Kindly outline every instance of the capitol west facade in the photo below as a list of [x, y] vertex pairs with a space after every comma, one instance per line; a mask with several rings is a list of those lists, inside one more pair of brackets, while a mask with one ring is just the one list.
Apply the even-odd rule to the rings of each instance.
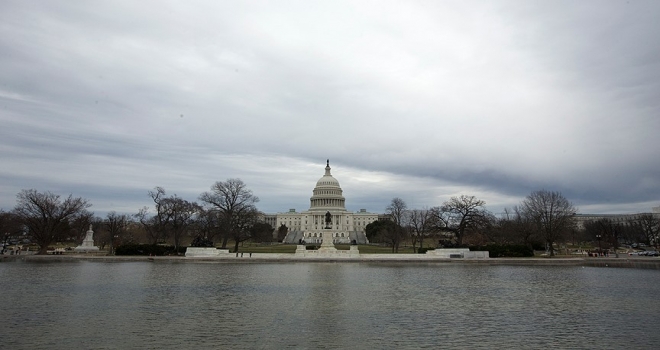
[[368, 243], [366, 236], [365, 229], [368, 224], [378, 220], [378, 214], [370, 213], [363, 209], [357, 212], [348, 212], [345, 207], [345, 198], [339, 183], [332, 175], [328, 160], [325, 169], [325, 173], [317, 182], [310, 200], [310, 208], [302, 212], [297, 212], [292, 208], [288, 212], [266, 215], [264, 219], [274, 227], [276, 231], [283, 225], [288, 228], [288, 232], [283, 242], [296, 244], [302, 241], [309, 243], [321, 243], [324, 237], [332, 237], [333, 243], [347, 244], [354, 242], [360, 244]]

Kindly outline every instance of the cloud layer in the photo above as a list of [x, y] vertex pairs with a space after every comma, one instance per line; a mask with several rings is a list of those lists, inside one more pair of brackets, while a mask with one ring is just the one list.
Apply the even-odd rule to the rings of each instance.
[[46, 3], [4, 1], [0, 13], [0, 208], [12, 209], [19, 189], [30, 188], [88, 197], [97, 213], [112, 211], [132, 213], [149, 202], [146, 193], [156, 185], [192, 201], [216, 181], [241, 177], [260, 199], [259, 208], [269, 212], [307, 209], [312, 189], [328, 158], [344, 190], [349, 210], [383, 211], [392, 197], [401, 197], [414, 207], [439, 205], [453, 195], [467, 194], [483, 198], [494, 213], [519, 203], [529, 192], [540, 189], [559, 190], [584, 212], [611, 213], [642, 212], [660, 204], [660, 163], [658, 159], [660, 120], [660, 23], [656, 19], [660, 6], [656, 1], [560, 1], [541, 3], [523, 1], [471, 2], [384, 1], [310, 2], [227, 2], [123, 1], [104, 2], [50, 1]]

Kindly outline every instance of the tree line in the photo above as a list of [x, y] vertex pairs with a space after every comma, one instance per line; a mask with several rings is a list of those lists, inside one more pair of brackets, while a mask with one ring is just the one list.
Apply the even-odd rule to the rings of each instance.
[[[9, 212], [0, 211], [0, 229], [4, 244], [30, 242], [39, 245], [39, 253], [45, 254], [49, 246], [57, 242], [81, 242], [89, 225], [94, 227], [96, 244], [111, 251], [120, 244], [140, 243], [147, 242], [151, 244], [166, 243], [173, 244], [176, 250], [185, 244], [212, 245], [215, 241], [224, 249], [232, 241], [236, 252], [240, 243], [249, 240], [256, 242], [272, 241], [274, 228], [260, 220], [263, 214], [255, 208], [259, 200], [240, 178], [214, 183], [209, 190], [199, 195], [199, 202], [185, 200], [175, 194], [169, 195], [163, 187], [156, 187], [147, 193], [153, 206], [145, 206], [133, 215], [110, 212], [104, 218], [96, 217], [88, 209], [92, 206], [86, 199], [70, 195], [65, 198], [47, 191], [23, 190], [18, 193], [15, 208]], [[366, 226], [366, 236], [372, 243], [384, 243], [392, 247], [392, 252], [398, 252], [400, 245], [410, 241], [414, 252], [423, 247], [425, 240], [431, 237], [437, 239], [434, 247], [457, 247], [492, 244], [507, 245], [523, 245], [533, 248], [546, 247], [551, 255], [555, 255], [556, 243], [596, 242], [604, 249], [640, 242], [657, 245], [660, 234], [660, 221], [653, 214], [643, 214], [622, 223], [606, 218], [586, 222], [583, 229], [578, 229], [575, 221], [576, 207], [559, 192], [541, 190], [532, 192], [516, 206], [507, 209], [498, 217], [486, 209], [484, 201], [473, 196], [464, 195], [453, 197], [438, 206], [411, 210], [402, 198], [393, 198], [386, 209], [387, 220], [376, 221]], [[286, 228], [279, 227], [278, 237], [286, 234]]]
[[591, 238], [598, 242], [599, 249], [612, 249], [616, 252], [620, 245], [633, 246], [640, 242], [650, 246], [654, 246], [656, 250], [660, 248], [660, 219], [649, 212], [633, 217], [632, 216], [623, 221], [614, 220], [606, 217], [585, 222], [584, 225], [583, 235]]
[[226, 248], [230, 241], [234, 242], [234, 251], [238, 250], [239, 244], [249, 239], [259, 242], [272, 240], [273, 227], [259, 220], [263, 214], [254, 206], [259, 200], [242, 180], [235, 178], [217, 182], [199, 196], [200, 203], [186, 200], [174, 194], [168, 195], [163, 187], [156, 187], [147, 193], [153, 206], [145, 206], [132, 215], [109, 212], [105, 218], [96, 217], [88, 210], [91, 206], [88, 200], [70, 195], [65, 198], [47, 191], [41, 192], [34, 189], [24, 190], [18, 193], [15, 208], [9, 212], [0, 212], [0, 228], [5, 244], [30, 242], [39, 245], [39, 254], [45, 254], [49, 246], [57, 242], [70, 241], [79, 243], [83, 240], [88, 227], [92, 225], [97, 243], [111, 251], [120, 244], [136, 243], [145, 240], [151, 244], [172, 243], [177, 251], [182, 245], [184, 240], [211, 243], [218, 239], [222, 248]]
[[425, 238], [434, 237], [439, 247], [452, 247], [481, 246], [489, 244], [506, 245], [523, 245], [533, 249], [545, 248], [553, 257], [558, 243], [598, 242], [602, 248], [618, 248], [621, 242], [629, 244], [640, 242], [657, 245], [660, 234], [660, 220], [652, 214], [643, 214], [625, 223], [617, 223], [607, 218], [585, 222], [583, 229], [578, 229], [576, 219], [577, 208], [559, 192], [544, 190], [530, 192], [519, 205], [506, 209], [498, 218], [484, 207], [486, 202], [473, 196], [464, 195], [453, 197], [439, 206], [419, 209], [409, 209], [403, 199], [397, 197], [392, 200], [386, 209], [386, 215], [389, 220], [373, 222], [366, 227], [367, 238], [372, 242], [385, 243], [392, 247], [392, 252], [398, 252], [400, 245], [405, 242], [410, 242], [414, 251], [418, 251], [423, 245]]

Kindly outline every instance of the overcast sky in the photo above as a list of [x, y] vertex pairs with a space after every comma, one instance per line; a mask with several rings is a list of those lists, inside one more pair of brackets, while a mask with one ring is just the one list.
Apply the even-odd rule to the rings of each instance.
[[532, 190], [560, 191], [584, 213], [645, 213], [660, 204], [660, 1], [199, 1], [1, 1], [0, 6], [0, 209], [11, 210], [21, 188], [85, 197], [99, 217], [110, 211], [132, 214], [151, 202], [146, 193], [158, 185], [186, 200], [195, 200], [215, 182], [240, 177], [261, 200], [257, 207], [268, 213], [308, 209], [313, 186], [323, 174], [327, 158], [344, 191], [347, 209], [382, 212], [394, 196], [404, 199], [411, 208], [436, 207], [454, 195], [473, 195], [486, 201], [487, 208], [496, 214], [521, 202]]

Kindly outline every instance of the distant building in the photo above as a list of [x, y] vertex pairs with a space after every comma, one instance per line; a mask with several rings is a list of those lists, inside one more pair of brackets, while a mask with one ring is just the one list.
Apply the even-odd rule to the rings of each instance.
[[357, 212], [348, 212], [345, 207], [345, 199], [339, 183], [332, 175], [328, 160], [325, 169], [325, 174], [317, 182], [310, 200], [310, 209], [298, 213], [294, 208], [286, 212], [274, 214], [266, 214], [263, 219], [275, 228], [276, 233], [281, 224], [288, 228], [288, 232], [284, 240], [285, 243], [298, 243], [302, 241], [309, 243], [321, 243], [323, 234], [330, 233], [333, 238], [333, 243], [350, 243], [354, 241], [360, 244], [368, 243], [366, 236], [365, 229], [368, 224], [379, 219], [379, 214], [367, 212], [366, 209], [361, 209]]
[[642, 215], [652, 215], [660, 220], [660, 207], [653, 207], [651, 213], [622, 214], [575, 214], [575, 221], [578, 229], [583, 229], [586, 222], [592, 221], [596, 221], [602, 219], [607, 219], [611, 221], [616, 224], [627, 225], [638, 222], [638, 221]]
[[265, 223], [271, 225], [271, 227], [272, 227], [276, 229], [277, 218], [277, 214], [263, 214], [262, 218], [260, 219]]

